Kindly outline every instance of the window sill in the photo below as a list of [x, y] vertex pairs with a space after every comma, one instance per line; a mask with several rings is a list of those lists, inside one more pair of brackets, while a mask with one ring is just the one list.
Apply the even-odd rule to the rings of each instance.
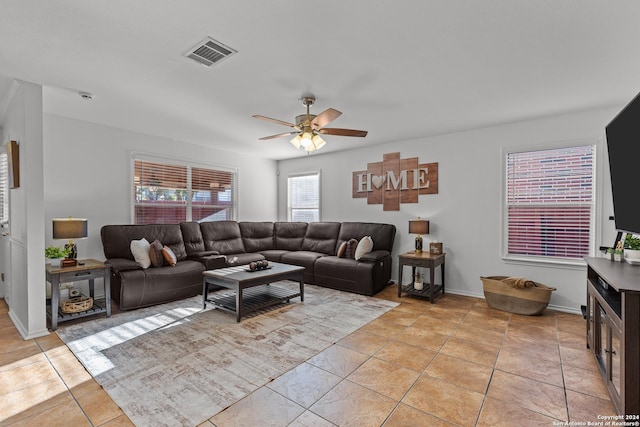
[[502, 257], [503, 261], [510, 264], [516, 264], [534, 266], [540, 266], [558, 268], [564, 268], [568, 269], [581, 270], [586, 267], [586, 262], [581, 259], [559, 259], [540, 257], [533, 257], [508, 255]]

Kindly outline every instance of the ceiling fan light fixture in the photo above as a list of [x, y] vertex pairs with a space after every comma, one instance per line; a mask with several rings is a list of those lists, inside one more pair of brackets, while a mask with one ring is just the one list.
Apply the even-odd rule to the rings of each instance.
[[313, 136], [311, 131], [307, 130], [305, 130], [302, 134], [300, 143], [305, 149], [313, 144], [312, 141]]
[[301, 145], [301, 142], [302, 138], [300, 134], [297, 134], [295, 137], [290, 140], [290, 143], [297, 149], [299, 149]]
[[315, 148], [317, 150], [323, 147], [326, 143], [326, 141], [318, 135], [317, 134], [313, 136], [312, 140], [312, 144]]

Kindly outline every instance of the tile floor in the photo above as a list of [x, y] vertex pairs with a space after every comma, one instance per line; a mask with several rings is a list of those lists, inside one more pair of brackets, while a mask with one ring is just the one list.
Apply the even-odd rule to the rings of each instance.
[[[597, 415], [616, 414], [592, 356], [585, 347], [585, 324], [581, 316], [547, 310], [543, 316], [520, 316], [490, 309], [482, 299], [447, 294], [435, 304], [413, 297], [397, 298], [397, 287], [391, 286], [376, 296], [400, 302], [399, 306], [203, 423], [201, 427], [254, 426], [539, 426], [551, 426], [560, 421], [597, 421]], [[133, 424], [85, 370], [55, 334], [30, 341], [22, 340], [9, 318], [3, 301], [0, 311], [0, 425], [127, 426]]]

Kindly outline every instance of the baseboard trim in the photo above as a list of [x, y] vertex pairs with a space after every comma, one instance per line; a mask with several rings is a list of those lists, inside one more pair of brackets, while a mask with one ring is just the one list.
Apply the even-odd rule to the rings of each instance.
[[9, 310], [8, 314], [14, 325], [24, 340], [28, 340], [46, 336], [50, 334], [49, 330], [45, 326], [45, 329], [37, 331], [29, 332], [27, 328], [25, 328], [17, 317], [12, 310]]
[[[582, 313], [579, 307], [577, 308], [549, 304], [547, 308], [553, 310], [572, 314], [576, 314], [582, 316]], [[446, 293], [448, 293], [465, 296], [474, 297], [485, 299], [484, 294], [480, 294], [455, 290], [446, 289]]]

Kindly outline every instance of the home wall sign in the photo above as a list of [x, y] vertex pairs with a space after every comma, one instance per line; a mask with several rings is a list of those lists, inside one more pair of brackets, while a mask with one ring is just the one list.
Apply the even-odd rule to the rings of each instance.
[[384, 154], [382, 162], [368, 163], [367, 170], [352, 172], [352, 198], [366, 198], [368, 204], [383, 204], [383, 211], [395, 211], [400, 210], [400, 203], [418, 203], [419, 194], [438, 194], [438, 163], [420, 163], [417, 157], [401, 159], [399, 152]]

